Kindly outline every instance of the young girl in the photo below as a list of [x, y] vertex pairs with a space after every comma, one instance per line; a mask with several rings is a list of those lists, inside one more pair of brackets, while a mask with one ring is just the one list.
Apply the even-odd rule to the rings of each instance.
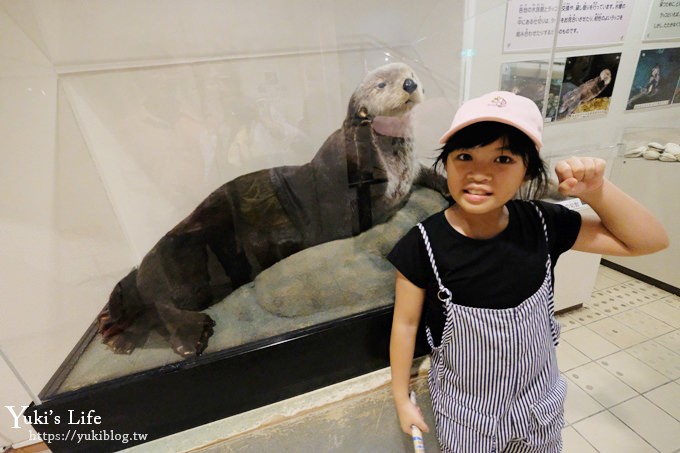
[[540, 201], [528, 202], [513, 199], [522, 184], [530, 181], [539, 190], [548, 182], [545, 166], [539, 154], [542, 144], [543, 117], [532, 100], [506, 92], [493, 92], [464, 103], [456, 113], [450, 130], [440, 139], [444, 146], [435, 164], [442, 163], [446, 171], [449, 191], [455, 203], [413, 228], [397, 244], [387, 257], [397, 268], [395, 309], [390, 347], [393, 395], [402, 430], [410, 434], [413, 424], [425, 432], [429, 430], [418, 407], [409, 400], [410, 372], [419, 324], [423, 323], [431, 352], [429, 381], [438, 438], [443, 452], [561, 452], [561, 435], [566, 384], [557, 367], [555, 349], [559, 335], [559, 325], [554, 318], [552, 271], [559, 255], [570, 249], [601, 254], [629, 256], [655, 252], [666, 247], [669, 241], [663, 227], [646, 209], [604, 178], [605, 162], [600, 159], [575, 157], [558, 163], [555, 170], [561, 194], [578, 197], [598, 214], [590, 218], [558, 205]]

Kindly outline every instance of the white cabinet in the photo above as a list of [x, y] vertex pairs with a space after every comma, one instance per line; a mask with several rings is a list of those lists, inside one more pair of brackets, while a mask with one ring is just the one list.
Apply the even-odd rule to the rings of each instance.
[[670, 246], [666, 249], [655, 254], [636, 257], [621, 257], [605, 256], [607, 260], [676, 288], [680, 288], [680, 212], [678, 208], [678, 194], [680, 194], [680, 163], [655, 161], [620, 157], [615, 160], [610, 179], [623, 190], [646, 206], [659, 220], [664, 226], [670, 238]]
[[[601, 255], [570, 250], [562, 255], [559, 259], [555, 268], [555, 311], [561, 311], [576, 307], [589, 301], [592, 292], [594, 288], [600, 263]], [[576, 209], [583, 215], [593, 212], [591, 208], [586, 205]]]

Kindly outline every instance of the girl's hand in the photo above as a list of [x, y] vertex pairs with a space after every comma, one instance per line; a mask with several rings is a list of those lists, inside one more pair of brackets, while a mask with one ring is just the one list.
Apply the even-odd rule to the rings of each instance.
[[555, 169], [559, 184], [558, 189], [563, 195], [581, 197], [602, 187], [604, 180], [604, 174], [606, 166], [606, 162], [602, 159], [589, 157], [571, 157], [573, 158], [558, 162]]
[[421, 431], [425, 433], [429, 432], [429, 428], [425, 422], [420, 408], [407, 399], [401, 403], [396, 405], [397, 413], [399, 418], [400, 426], [404, 433], [411, 435], [411, 426], [414, 425], [418, 427]]

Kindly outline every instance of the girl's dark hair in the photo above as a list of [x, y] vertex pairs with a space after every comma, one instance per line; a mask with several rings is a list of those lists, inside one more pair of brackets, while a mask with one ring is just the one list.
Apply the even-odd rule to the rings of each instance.
[[460, 130], [450, 137], [441, 150], [433, 165], [435, 169], [440, 164], [445, 167], [449, 154], [456, 150], [473, 148], [490, 144], [502, 138], [512, 154], [521, 157], [527, 169], [526, 176], [527, 181], [519, 191], [518, 196], [527, 199], [541, 198], [548, 191], [548, 177], [545, 163], [540, 156], [533, 141], [524, 133], [512, 126], [502, 123], [490, 121], [484, 121], [472, 124]]

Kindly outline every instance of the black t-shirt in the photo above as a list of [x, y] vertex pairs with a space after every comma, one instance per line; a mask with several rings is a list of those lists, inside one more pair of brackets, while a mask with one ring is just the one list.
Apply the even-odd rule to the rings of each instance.
[[[495, 237], [483, 240], [469, 238], [456, 231], [447, 221], [443, 211], [433, 215], [422, 222], [428, 235], [442, 283], [452, 292], [452, 303], [465, 306], [495, 309], [515, 307], [536, 292], [545, 278], [547, 253], [545, 237], [540, 218], [533, 205], [525, 201], [513, 200], [508, 202], [509, 220], [508, 226]], [[441, 303], [437, 297], [438, 286], [419, 229], [415, 226], [397, 243], [386, 258], [413, 284], [426, 290], [426, 299], [421, 324], [421, 332], [425, 321], [430, 326], [435, 344], [439, 344], [444, 322], [444, 315]], [[544, 214], [548, 235], [550, 253], [553, 269], [560, 254], [570, 249], [574, 243], [581, 226], [580, 214], [561, 205], [538, 201], [535, 202]]]

